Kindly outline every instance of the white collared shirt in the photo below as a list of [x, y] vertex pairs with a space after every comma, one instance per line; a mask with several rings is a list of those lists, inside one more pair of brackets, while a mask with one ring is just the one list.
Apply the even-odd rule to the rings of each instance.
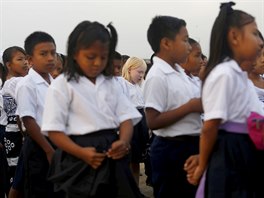
[[125, 81], [126, 85], [127, 85], [126, 87], [128, 88], [129, 98], [136, 108], [144, 108], [145, 103], [144, 105], [143, 91], [141, 87], [137, 84], [133, 84], [126, 80]]
[[[189, 101], [191, 99], [197, 97], [195, 93], [194, 89], [183, 69], [177, 64], [175, 70], [167, 63], [163, 60], [157, 57], [154, 57], [153, 60], [154, 63], [148, 73], [146, 79], [143, 91], [145, 102], [145, 108], [152, 108], [162, 113], [171, 110], [178, 108]], [[190, 113], [180, 120], [169, 126], [168, 127], [152, 131], [157, 135], [165, 137], [171, 137], [181, 135], [188, 135], [199, 134], [200, 132], [202, 122], [199, 113]]]
[[67, 81], [65, 75], [61, 75], [55, 79], [49, 88], [47, 94], [43, 118], [42, 131], [61, 131], [68, 135], [81, 135], [86, 134], [100, 130], [118, 128], [122, 122], [132, 118], [133, 124], [138, 123], [142, 116], [124, 94], [120, 88], [120, 86], [115, 78], [108, 78], [103, 75], [99, 75], [96, 79], [96, 84], [92, 83], [90, 80], [83, 76], [80, 76], [78, 83], [75, 80]]
[[204, 84], [202, 92], [202, 100], [204, 111], [204, 120], [218, 119], [222, 119], [222, 123], [227, 121], [232, 122], [245, 123], [247, 118], [252, 110], [253, 111], [263, 114], [261, 106], [261, 102], [259, 101], [255, 90], [253, 85], [250, 81], [246, 72], [244, 72], [234, 60], [229, 60], [218, 65], [213, 69], [207, 78]]
[[[26, 116], [29, 116], [35, 119], [38, 125], [41, 126], [42, 124], [42, 117], [46, 92], [49, 86], [49, 85], [32, 67], [29, 71], [28, 75], [23, 78], [18, 84], [16, 88], [16, 89], [17, 112], [21, 119], [22, 118]], [[49, 75], [51, 81], [53, 80], [51, 76]]]

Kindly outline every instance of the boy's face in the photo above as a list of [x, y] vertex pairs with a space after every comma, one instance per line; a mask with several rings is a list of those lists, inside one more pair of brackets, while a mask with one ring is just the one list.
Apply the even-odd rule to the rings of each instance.
[[30, 64], [38, 73], [42, 74], [46, 74], [52, 72], [54, 69], [56, 61], [56, 47], [54, 43], [52, 42], [44, 42], [36, 45], [35, 46], [33, 50], [33, 54], [29, 56], [29, 60], [28, 58]]
[[186, 60], [192, 48], [188, 41], [188, 33], [186, 27], [182, 26], [180, 30], [176, 35], [174, 39], [175, 40], [171, 40], [170, 48], [169, 52], [172, 60], [174, 63], [181, 63], [186, 62]]

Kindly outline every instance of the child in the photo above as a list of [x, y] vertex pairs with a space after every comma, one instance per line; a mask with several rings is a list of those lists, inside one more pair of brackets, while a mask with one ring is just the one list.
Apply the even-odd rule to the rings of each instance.
[[134, 128], [133, 136], [131, 142], [131, 167], [136, 183], [139, 184], [139, 177], [140, 171], [139, 163], [143, 163], [143, 156], [146, 150], [147, 145], [149, 138], [148, 130], [145, 117], [144, 108], [145, 103], [144, 101], [142, 89], [141, 85], [144, 80], [145, 73], [147, 68], [145, 61], [136, 57], [130, 57], [123, 66], [122, 71], [122, 75], [125, 80], [128, 90], [129, 94], [129, 98], [141, 114], [143, 118]]
[[54, 80], [57, 76], [58, 77], [63, 71], [64, 63], [63, 57], [62, 59], [63, 55], [58, 53], [56, 54], [56, 58], [57, 56], [56, 61], [55, 68], [53, 69], [51, 73], [50, 73]]
[[[260, 54], [257, 58], [255, 63], [254, 63], [252, 71], [249, 72], [249, 79], [252, 80], [252, 81], [255, 86], [256, 91], [260, 100], [264, 103], [264, 79], [262, 75], [264, 74], [264, 48], [262, 48], [262, 50]], [[260, 35], [260, 36], [263, 42], [263, 38], [261, 34]]]
[[4, 141], [5, 127], [7, 123], [6, 115], [4, 111], [3, 105], [2, 88], [2, 83], [5, 81], [6, 77], [6, 72], [4, 67], [2, 63], [0, 62], [0, 106], [0, 176], [0, 196], [1, 198], [6, 196], [7, 195], [8, 195], [10, 185], [9, 184], [10, 182], [8, 178], [8, 164], [7, 162], [5, 149], [3, 145], [4, 145]]
[[153, 64], [147, 75], [144, 87], [145, 108], [148, 127], [152, 130], [155, 136], [151, 146], [150, 156], [152, 169], [152, 178], [154, 190], [154, 195], [156, 198], [175, 197], [194, 197], [196, 188], [188, 183], [186, 179], [186, 174], [183, 169], [184, 161], [191, 155], [198, 153], [199, 136], [201, 125], [200, 113], [202, 112], [201, 102], [200, 98], [195, 98], [193, 87], [187, 78], [183, 70], [178, 64], [186, 61], [186, 59], [191, 50], [191, 47], [188, 41], [188, 34], [185, 21], [174, 17], [166, 16], [157, 16], [152, 21], [148, 29], [148, 40], [151, 47], [155, 54], [153, 60]]
[[114, 72], [114, 76], [121, 76], [122, 66], [122, 57], [120, 53], [116, 51], [115, 51], [113, 60]]
[[24, 189], [25, 193], [24, 197], [30, 198], [31, 197], [36, 197], [40, 198], [53, 197], [53, 187], [51, 183], [46, 180], [47, 173], [54, 150], [48, 139], [47, 134], [43, 135], [41, 133], [40, 128], [42, 121], [42, 116], [44, 105], [44, 100], [47, 89], [52, 80], [50, 73], [55, 66], [56, 56], [56, 47], [54, 39], [48, 34], [44, 32], [34, 32], [26, 38], [24, 47], [27, 54], [29, 63], [32, 67], [29, 71], [28, 75], [21, 80], [16, 88], [16, 97], [18, 113], [26, 129], [27, 136], [26, 136], [23, 147], [24, 168], [25, 176], [25, 187]]
[[[217, 198], [228, 197], [236, 198], [247, 197], [255, 197], [256, 175], [256, 149], [249, 137], [247, 130], [246, 120], [252, 110], [261, 113], [261, 108], [259, 108], [259, 102], [256, 93], [252, 89], [249, 83], [246, 71], [253, 69], [245, 65], [245, 61], [253, 63], [260, 52], [263, 42], [259, 39], [258, 30], [254, 17], [242, 11], [232, 9], [233, 2], [222, 4], [220, 10], [219, 14], [214, 23], [211, 35], [210, 48], [210, 55], [205, 73], [205, 78], [203, 82], [202, 100], [204, 111], [204, 123], [200, 140], [200, 145], [199, 164], [196, 168], [193, 174], [188, 175], [189, 182], [193, 184], [197, 184], [204, 173], [205, 177], [201, 181], [197, 195], [199, 197]], [[200, 190], [205, 190], [204, 195]], [[204, 183], [206, 188], [202, 188]]]
[[[84, 21], [77, 25], [69, 37], [68, 44], [67, 62], [65, 66], [64, 74], [55, 79], [48, 91], [44, 110], [42, 130], [48, 132], [50, 138], [59, 149], [55, 152], [49, 177], [55, 184], [55, 189], [65, 191], [68, 198], [69, 197], [141, 197], [139, 190], [129, 169], [128, 158], [129, 146], [133, 131], [133, 124], [135, 124], [140, 120], [141, 116], [120, 89], [120, 86], [113, 76], [113, 64], [112, 66], [113, 55], [117, 41], [117, 36], [114, 27], [110, 24], [106, 27], [97, 22]], [[119, 126], [119, 136], [116, 132]]]
[[7, 117], [7, 125], [5, 126], [4, 143], [9, 169], [9, 176], [10, 186], [12, 185], [17, 166], [20, 153], [22, 146], [23, 140], [23, 136], [22, 132], [18, 123], [19, 119], [16, 114], [17, 104], [15, 98], [15, 89], [17, 84], [22, 78], [24, 76], [28, 73], [28, 63], [26, 59], [26, 52], [22, 48], [15, 46], [6, 49], [3, 53], [3, 62], [7, 72], [6, 80], [3, 85], [2, 91], [4, 111]]
[[191, 38], [189, 38], [189, 42], [192, 48], [192, 49], [186, 61], [187, 62], [182, 63], [181, 65], [187, 75], [188, 78], [196, 90], [196, 97], [201, 97], [200, 93], [201, 87], [201, 85], [200, 80], [198, 76], [201, 68], [202, 62], [202, 56], [201, 58], [202, 53], [200, 45], [198, 42]]

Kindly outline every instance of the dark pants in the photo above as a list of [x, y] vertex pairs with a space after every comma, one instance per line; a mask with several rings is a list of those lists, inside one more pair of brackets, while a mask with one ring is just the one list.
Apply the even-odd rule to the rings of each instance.
[[52, 183], [47, 181], [47, 176], [49, 168], [49, 164], [45, 153], [41, 148], [41, 147], [34, 142], [29, 136], [27, 136], [24, 143], [23, 147], [24, 167], [25, 180], [24, 189], [24, 197], [29, 198], [51, 198], [55, 197], [58, 198], [58, 196], [57, 195], [53, 193], [53, 185]]
[[151, 146], [151, 154], [150, 154], [152, 170], [152, 178], [154, 190], [154, 194], [155, 198], [168, 198], [172, 197], [183, 198], [191, 198], [195, 197], [196, 187], [188, 183], [186, 177], [186, 173], [183, 168], [186, 160], [190, 155], [198, 154], [199, 146], [199, 137], [189, 136], [180, 136], [174, 139], [168, 139], [156, 136]]

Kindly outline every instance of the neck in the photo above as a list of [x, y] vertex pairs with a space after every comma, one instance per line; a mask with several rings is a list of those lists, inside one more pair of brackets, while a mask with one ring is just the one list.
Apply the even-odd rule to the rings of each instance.
[[175, 65], [176, 63], [171, 60], [168, 56], [169, 55], [167, 55], [163, 53], [158, 53], [156, 56], [168, 63], [173, 69], [175, 69]]

